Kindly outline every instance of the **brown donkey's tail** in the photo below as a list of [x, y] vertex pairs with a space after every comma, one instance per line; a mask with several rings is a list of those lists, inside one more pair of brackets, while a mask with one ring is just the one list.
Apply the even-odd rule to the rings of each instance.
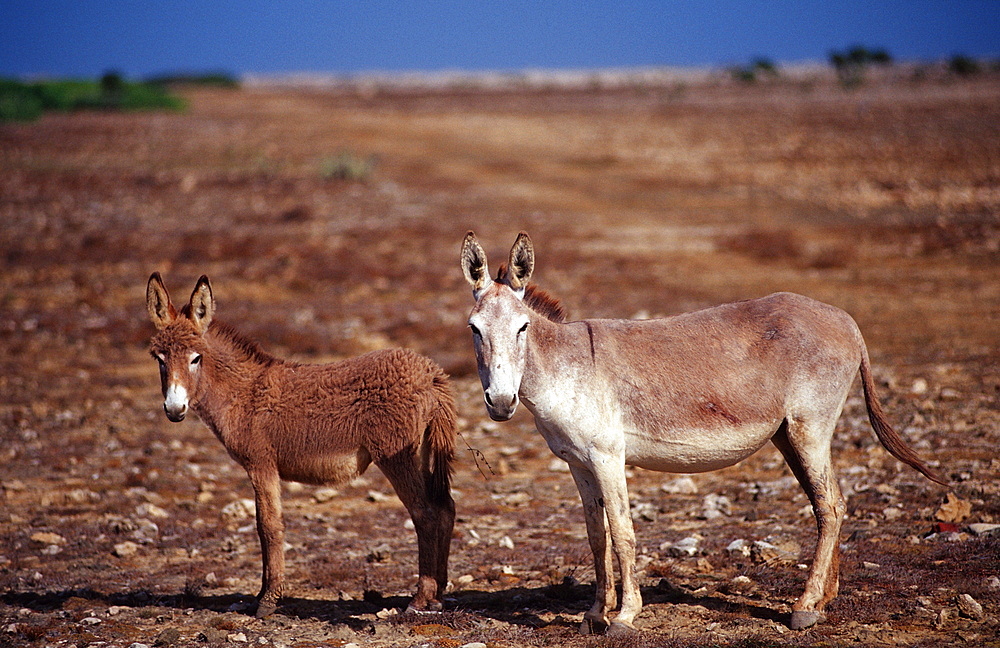
[[900, 437], [889, 424], [881, 407], [871, 373], [869, 357], [866, 347], [862, 341], [862, 358], [860, 370], [864, 395], [870, 422], [880, 442], [890, 454], [915, 469], [929, 479], [939, 484], [947, 486], [947, 482], [923, 463], [919, 457]]
[[433, 502], [451, 502], [450, 485], [452, 463], [455, 451], [456, 423], [456, 412], [453, 395], [446, 375], [442, 372], [434, 376], [432, 390], [434, 397], [433, 409], [426, 431], [426, 439], [429, 445], [428, 470], [428, 491]]

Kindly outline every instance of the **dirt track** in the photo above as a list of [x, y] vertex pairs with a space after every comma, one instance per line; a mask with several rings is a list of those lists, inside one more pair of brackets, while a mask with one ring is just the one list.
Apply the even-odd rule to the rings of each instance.
[[[278, 89], [187, 91], [191, 109], [182, 114], [69, 114], [0, 128], [0, 453], [0, 645], [239, 645], [240, 640], [269, 645], [459, 646], [477, 640], [492, 646], [769, 645], [999, 645], [1000, 537], [970, 534], [968, 524], [1000, 521], [1000, 80], [873, 83], [850, 93], [823, 81], [762, 87], [719, 84], [579, 91], [337, 93]], [[824, 624], [798, 634], [782, 625], [803, 584], [816, 533], [804, 496], [771, 446], [738, 467], [690, 478], [634, 470], [630, 482], [646, 605], [637, 622], [644, 634], [624, 641], [577, 636], [576, 628], [591, 599], [592, 570], [577, 493], [523, 411], [507, 424], [487, 421], [464, 320], [472, 303], [458, 264], [459, 243], [472, 227], [496, 263], [522, 228], [536, 242], [536, 281], [562, 299], [572, 318], [658, 316], [789, 289], [841, 306], [856, 318], [866, 336], [888, 414], [910, 444], [951, 480], [959, 505], [940, 510], [948, 495], [877, 448], [857, 393], [849, 400], [833, 450], [850, 511], [844, 530], [841, 590]], [[156, 366], [146, 353], [145, 281], [160, 270], [176, 299], [187, 295], [202, 272], [213, 279], [218, 315], [278, 354], [317, 362], [398, 344], [437, 359], [454, 378], [463, 423], [455, 485], [459, 516], [452, 553], [450, 610], [439, 617], [398, 616], [415, 582], [416, 546], [405, 513], [377, 469], [333, 492], [290, 484], [286, 489], [289, 596], [276, 615], [260, 622], [245, 614], [259, 584], [259, 553], [252, 521], [229, 504], [252, 496], [246, 477], [199, 421], [170, 424], [162, 414]], [[342, 150], [376, 163], [365, 181], [327, 180], [322, 172]], [[767, 540], [791, 552], [789, 565], [726, 550], [738, 540]], [[677, 557], [669, 547], [697, 536], [697, 554]], [[982, 604], [983, 616], [958, 611], [962, 593]]]

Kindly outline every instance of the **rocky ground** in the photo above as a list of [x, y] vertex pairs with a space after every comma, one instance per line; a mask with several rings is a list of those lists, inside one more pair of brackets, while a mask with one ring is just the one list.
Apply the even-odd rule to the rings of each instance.
[[[695, 646], [1000, 645], [1000, 459], [1000, 80], [888, 80], [847, 91], [826, 78], [745, 86], [722, 80], [619, 88], [478, 90], [447, 88], [187, 90], [184, 114], [53, 114], [34, 124], [0, 125], [0, 486], [0, 645], [25, 646], [488, 646]], [[459, 242], [472, 227], [493, 259], [502, 259], [519, 229], [530, 231], [537, 251], [536, 281], [562, 299], [572, 317], [650, 317], [786, 290], [808, 294], [851, 311], [867, 338], [886, 410], [906, 440], [953, 483], [950, 489], [934, 486], [877, 447], [857, 392], [848, 401], [833, 451], [850, 510], [842, 538], [842, 588], [822, 625], [797, 633], [785, 627], [815, 545], [815, 526], [804, 495], [773, 447], [726, 471], [688, 476], [632, 470], [630, 481], [645, 607], [637, 622], [643, 633], [625, 639], [579, 636], [576, 629], [591, 600], [593, 571], [577, 494], [565, 466], [554, 460], [524, 411], [503, 425], [486, 419], [465, 323], [472, 301], [458, 265]], [[259, 583], [260, 560], [246, 477], [199, 421], [170, 424], [162, 414], [156, 366], [145, 350], [151, 331], [143, 303], [146, 278], [160, 270], [174, 295], [186, 295], [202, 272], [212, 278], [219, 316], [281, 355], [315, 363], [399, 344], [437, 359], [453, 377], [462, 421], [454, 484], [458, 512], [446, 613], [427, 616], [400, 614], [415, 583], [416, 547], [405, 512], [377, 469], [336, 488], [285, 485], [288, 556], [287, 597], [272, 618], [257, 620], [247, 614]]]

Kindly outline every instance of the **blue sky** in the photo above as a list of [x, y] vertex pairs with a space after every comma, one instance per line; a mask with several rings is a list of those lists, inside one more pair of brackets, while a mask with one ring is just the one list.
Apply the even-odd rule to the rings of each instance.
[[134, 79], [163, 73], [221, 71], [242, 74], [393, 72], [397, 71], [567, 69], [649, 66], [722, 66], [747, 62], [760, 55], [776, 62], [827, 61], [828, 52], [855, 44], [885, 48], [897, 60], [934, 61], [960, 53], [980, 58], [1000, 58], [1000, 0], [817, 0], [593, 1], [587, 0], [426, 1], [172, 0], [161, 2], [114, 0], [4, 0], [0, 5], [0, 76], [94, 77], [112, 69]]

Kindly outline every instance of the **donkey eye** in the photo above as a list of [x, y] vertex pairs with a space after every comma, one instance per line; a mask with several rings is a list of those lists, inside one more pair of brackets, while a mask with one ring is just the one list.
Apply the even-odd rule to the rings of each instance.
[[481, 333], [478, 328], [474, 325], [473, 324], [469, 324], [470, 330], [471, 328], [472, 334], [476, 337], [481, 337]]
[[518, 331], [518, 336], [526, 331], [528, 327], [528, 323], [526, 321], [520, 328]]
[[196, 354], [191, 360], [191, 365], [194, 366], [198, 365], [201, 363], [202, 357], [200, 354]]

